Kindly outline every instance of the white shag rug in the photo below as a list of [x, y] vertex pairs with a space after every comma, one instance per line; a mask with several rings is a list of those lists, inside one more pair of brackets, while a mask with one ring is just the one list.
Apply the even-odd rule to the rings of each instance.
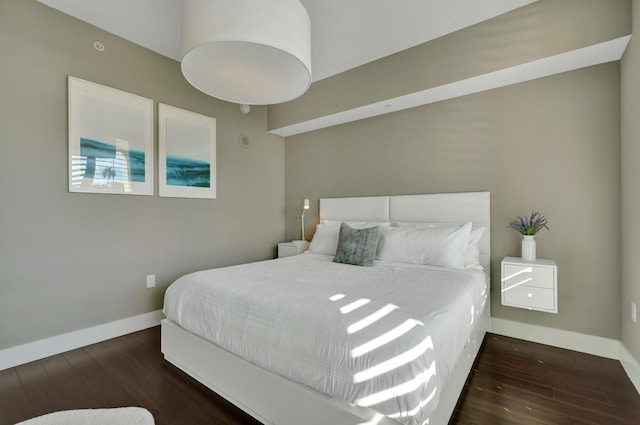
[[155, 425], [153, 416], [148, 410], [138, 407], [123, 407], [121, 408], [93, 409], [85, 409], [61, 411], [48, 414], [24, 421], [14, 425]]

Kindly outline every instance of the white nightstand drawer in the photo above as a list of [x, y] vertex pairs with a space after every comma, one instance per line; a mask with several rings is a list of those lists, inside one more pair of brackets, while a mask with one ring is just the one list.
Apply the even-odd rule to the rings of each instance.
[[534, 287], [550, 289], [554, 289], [555, 280], [554, 277], [555, 269], [551, 267], [545, 267], [526, 265], [504, 264], [503, 287], [506, 289], [516, 286], [525, 285], [530, 287]]
[[558, 309], [557, 290], [557, 266], [554, 260], [542, 259], [534, 261], [525, 261], [518, 257], [505, 257], [501, 264], [501, 298], [502, 304], [508, 306], [542, 311], [550, 313], [557, 313]]
[[553, 289], [548, 289], [536, 287], [531, 287], [522, 285], [504, 289], [504, 303], [509, 305], [539, 310], [544, 310], [555, 311], [556, 309], [554, 303], [554, 293]]
[[284, 242], [278, 244], [278, 258], [281, 258], [301, 254], [305, 252], [309, 247], [309, 242]]

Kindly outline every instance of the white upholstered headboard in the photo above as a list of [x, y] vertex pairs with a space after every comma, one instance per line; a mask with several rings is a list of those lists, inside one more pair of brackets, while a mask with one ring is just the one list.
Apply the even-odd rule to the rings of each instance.
[[453, 193], [389, 196], [334, 198], [320, 198], [320, 220], [350, 221], [413, 222], [448, 223], [463, 223], [469, 221], [473, 222], [473, 227], [486, 227], [480, 243], [480, 262], [486, 273], [490, 275], [490, 192], [468, 192], [466, 193]]

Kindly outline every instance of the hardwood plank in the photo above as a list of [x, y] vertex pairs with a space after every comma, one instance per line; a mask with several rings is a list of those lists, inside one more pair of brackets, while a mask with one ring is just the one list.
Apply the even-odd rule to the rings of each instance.
[[63, 409], [65, 404], [47, 374], [40, 361], [36, 361], [16, 367], [16, 372], [20, 380], [23, 392], [26, 398], [28, 405], [36, 412], [36, 415], [40, 415]]
[[585, 411], [591, 411], [597, 414], [603, 414], [615, 418], [634, 417], [632, 416], [640, 417], [640, 412], [637, 408], [627, 408], [614, 405], [607, 401], [603, 402], [599, 402], [583, 397], [579, 394], [567, 393], [558, 390], [555, 393], [555, 399], [569, 405], [579, 405], [584, 406]]
[[5, 420], [9, 423], [19, 422], [28, 417], [26, 412], [30, 412], [30, 407], [27, 401], [19, 378], [15, 368], [0, 371], [0, 412], [3, 412], [0, 416], [0, 421]]
[[84, 380], [75, 371], [64, 356], [54, 356], [43, 360], [41, 362], [52, 383], [57, 389], [59, 395], [63, 401], [65, 409], [70, 409], [91, 408], [97, 406], [101, 406], [98, 398]]
[[505, 386], [550, 397], [553, 397], [554, 389], [551, 387], [526, 380], [517, 375], [500, 374], [490, 370], [483, 370], [481, 373], [477, 372], [473, 377], [473, 383], [478, 386], [496, 391], [501, 391]]
[[97, 400], [96, 407], [112, 407], [135, 406], [135, 401], [114, 379], [102, 366], [93, 359], [85, 349], [80, 349], [62, 354], [72, 367], [72, 368], [83, 380], [91, 392], [96, 396]]

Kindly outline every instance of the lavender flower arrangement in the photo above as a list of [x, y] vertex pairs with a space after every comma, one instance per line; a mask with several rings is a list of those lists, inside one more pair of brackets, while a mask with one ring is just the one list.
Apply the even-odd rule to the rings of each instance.
[[541, 213], [536, 211], [532, 211], [529, 217], [526, 216], [523, 218], [519, 216], [506, 226], [510, 228], [517, 230], [521, 235], [535, 235], [536, 233], [544, 228], [549, 230], [548, 226], [548, 222], [545, 216]]

